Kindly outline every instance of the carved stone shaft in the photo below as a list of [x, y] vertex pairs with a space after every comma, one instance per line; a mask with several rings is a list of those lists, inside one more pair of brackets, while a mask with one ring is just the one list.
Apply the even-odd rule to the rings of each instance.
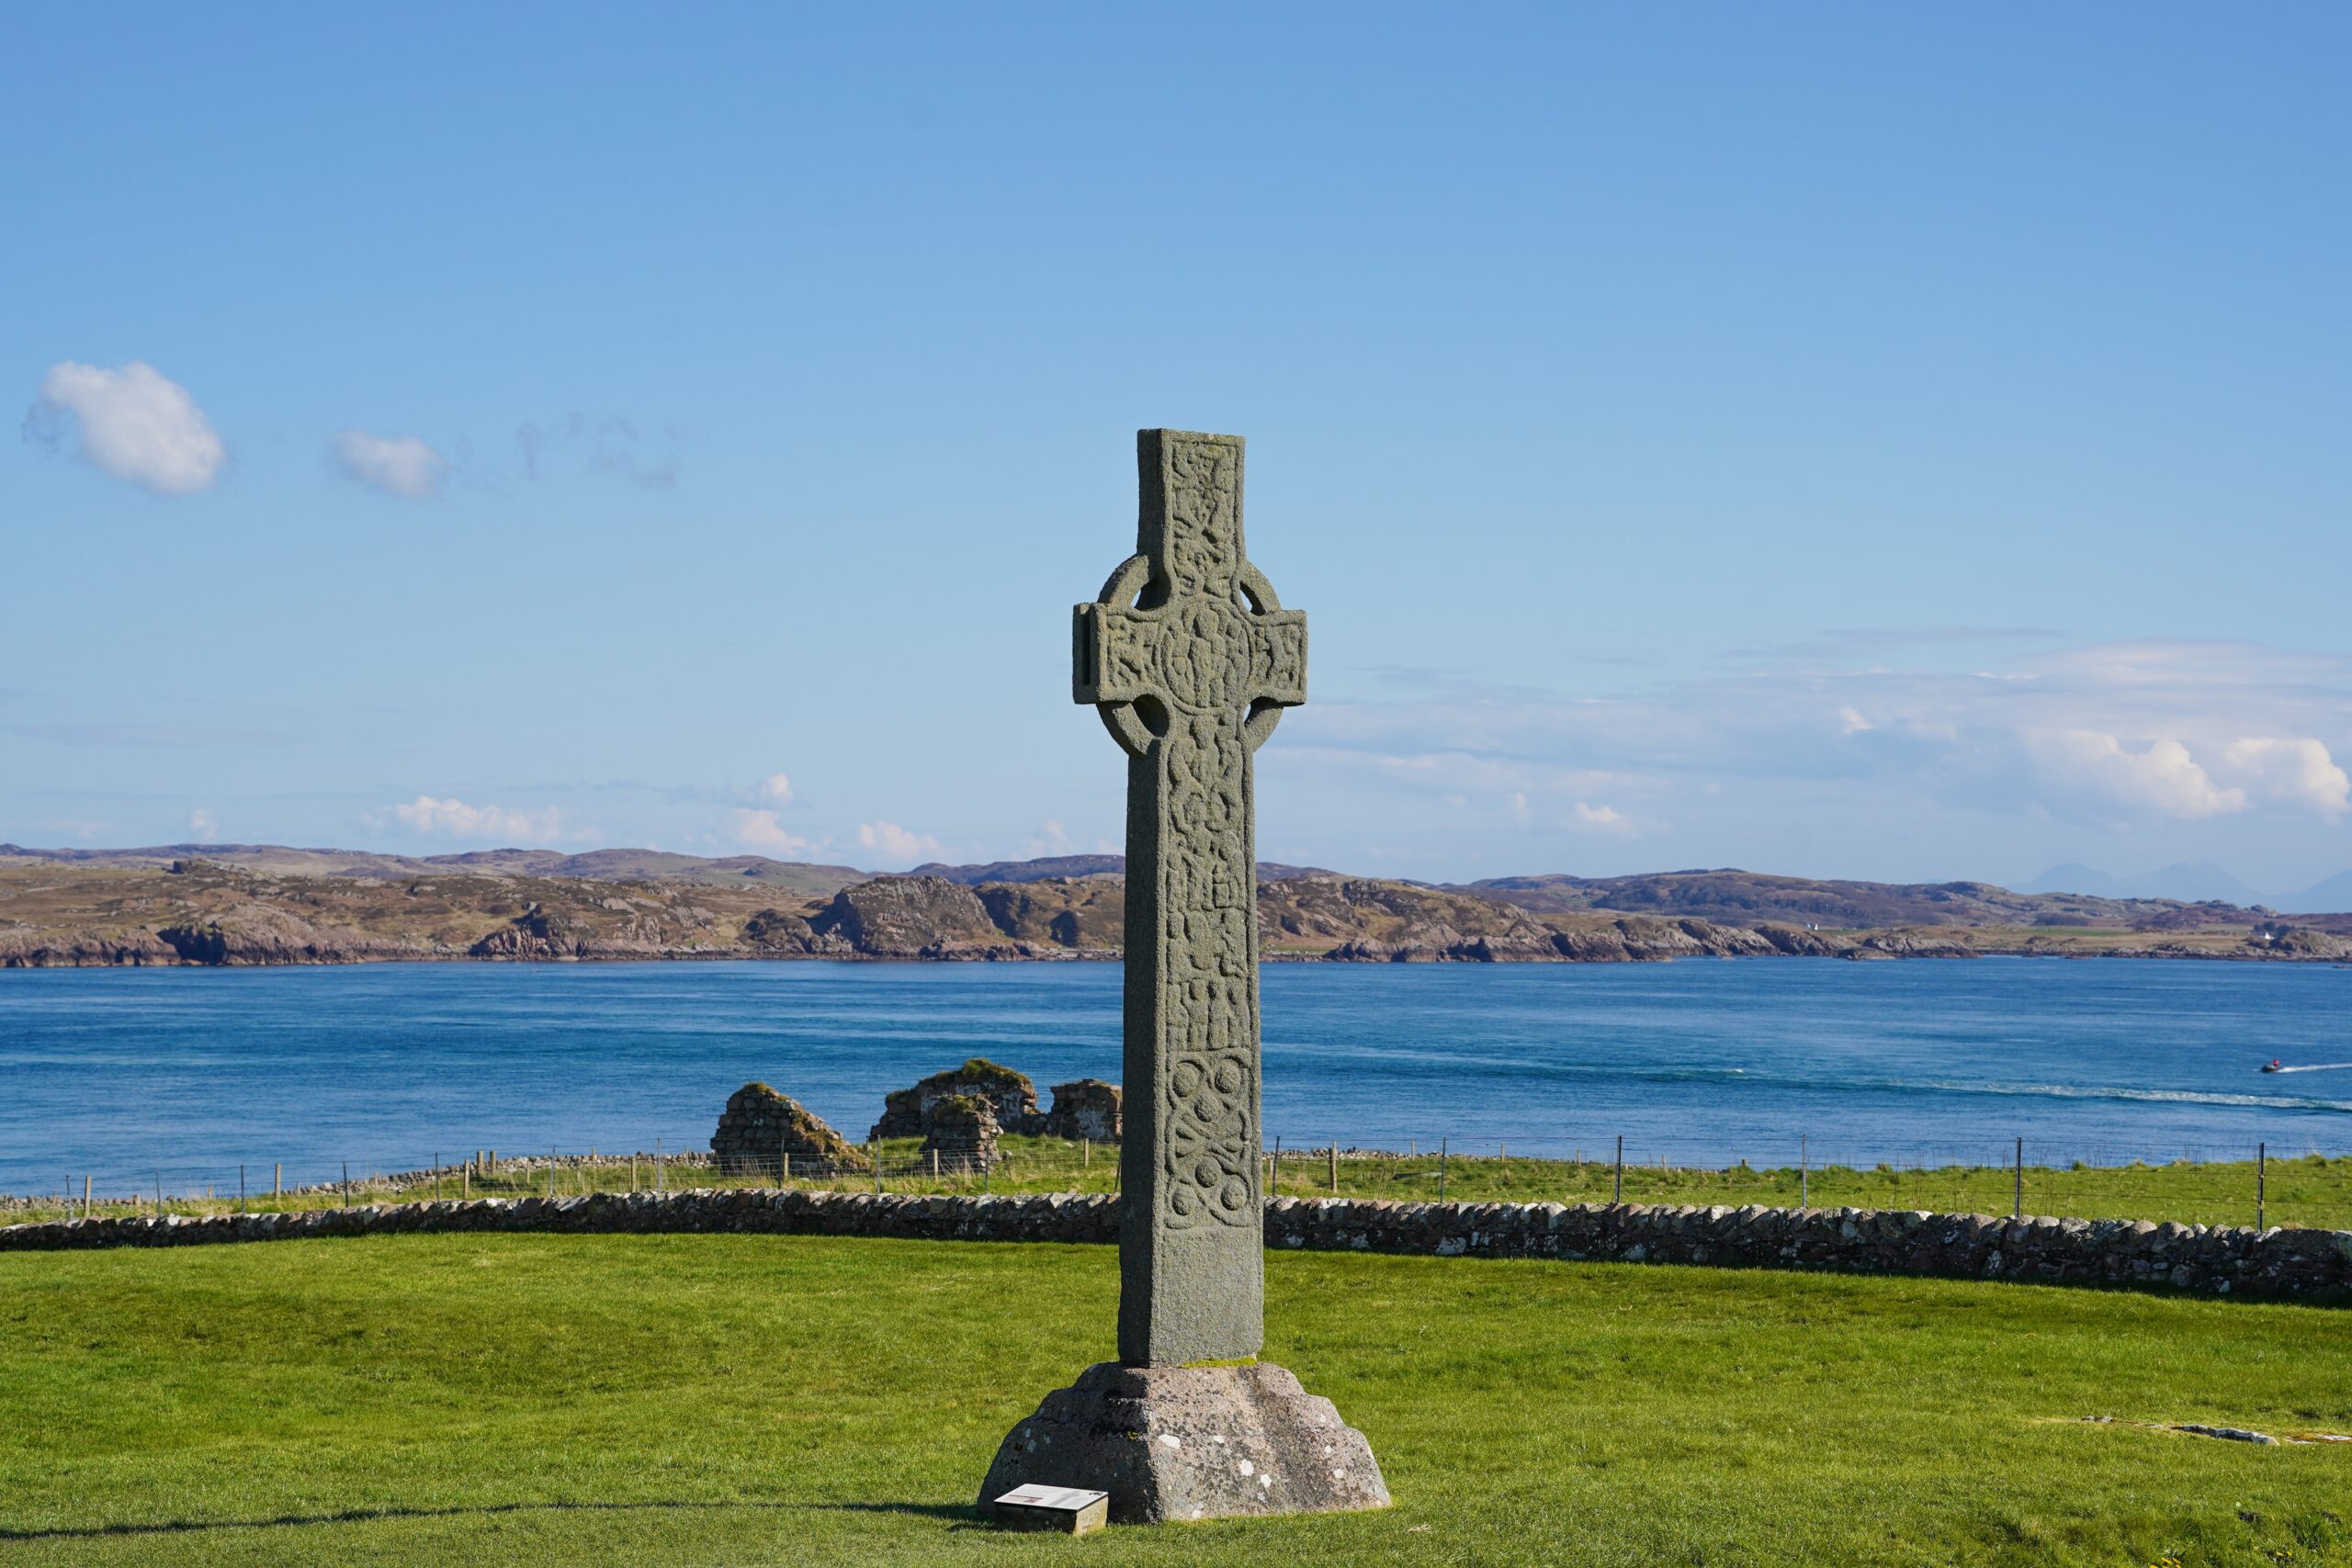
[[1125, 1116], [1118, 1355], [1126, 1366], [1171, 1366], [1253, 1356], [1262, 1344], [1259, 1003], [1251, 752], [1272, 733], [1283, 707], [1305, 702], [1306, 616], [1282, 609], [1270, 583], [1245, 558], [1241, 508], [1244, 442], [1238, 437], [1150, 429], [1137, 434], [1141, 502], [1137, 553], [1113, 573], [1097, 601], [1075, 608], [1074, 698], [1094, 705], [1129, 758], [1125, 995]]

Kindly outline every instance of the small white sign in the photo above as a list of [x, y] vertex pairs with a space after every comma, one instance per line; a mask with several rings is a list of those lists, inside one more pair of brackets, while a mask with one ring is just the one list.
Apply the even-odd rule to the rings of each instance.
[[1004, 1495], [996, 1500], [999, 1505], [1035, 1507], [1079, 1512], [1109, 1495], [1102, 1491], [1026, 1484]]

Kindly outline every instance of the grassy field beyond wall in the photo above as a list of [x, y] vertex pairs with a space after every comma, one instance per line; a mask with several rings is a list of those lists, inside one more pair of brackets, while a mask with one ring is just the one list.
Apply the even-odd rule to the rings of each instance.
[[[1831, 1167], [1801, 1173], [1794, 1167], [1707, 1168], [1634, 1163], [1622, 1172], [1622, 1196], [1632, 1202], [1787, 1206], [1880, 1208], [2007, 1214], [2018, 1199], [2018, 1172], [1984, 1165]], [[1497, 1153], [1401, 1156], [1341, 1148], [1335, 1167], [1328, 1150], [1285, 1151], [1280, 1166], [1280, 1193], [1418, 1200], [1609, 1202], [1620, 1191], [1620, 1173], [1610, 1161], [1542, 1158]], [[2257, 1171], [2252, 1161], [2024, 1168], [2022, 1212], [2030, 1214], [2239, 1225], [2256, 1224]], [[1116, 1148], [1040, 1138], [1006, 1138], [994, 1168], [932, 1176], [913, 1140], [880, 1146], [888, 1190], [929, 1192], [1114, 1190], [1118, 1182]], [[2262, 1178], [2265, 1224], [2352, 1230], [2352, 1156], [2270, 1158]], [[503, 1159], [489, 1173], [457, 1168], [393, 1180], [356, 1166], [350, 1202], [403, 1198], [546, 1194], [551, 1174], [545, 1161]], [[658, 1175], [652, 1156], [584, 1156], [555, 1164], [552, 1189], [559, 1195], [654, 1186], [779, 1185], [777, 1170], [716, 1175], [707, 1165], [667, 1164]], [[190, 1214], [234, 1209], [236, 1171], [231, 1165], [226, 1178], [191, 1194], [165, 1182], [166, 1211]], [[333, 1206], [346, 1199], [341, 1189], [273, 1200], [264, 1192], [248, 1201], [255, 1208]], [[797, 1173], [787, 1185], [834, 1188], [871, 1186], [871, 1172]], [[0, 1213], [0, 1222], [58, 1218], [65, 1209], [54, 1201]], [[130, 1201], [120, 1194], [98, 1213], [153, 1212], [152, 1194]]]

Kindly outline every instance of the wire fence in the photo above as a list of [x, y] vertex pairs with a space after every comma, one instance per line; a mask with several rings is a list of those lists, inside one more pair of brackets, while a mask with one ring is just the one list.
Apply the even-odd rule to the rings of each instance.
[[[1801, 1133], [1768, 1141], [1621, 1136], [1464, 1141], [1447, 1136], [1363, 1144], [1335, 1138], [1304, 1146], [1279, 1138], [1261, 1152], [1257, 1177], [1267, 1194], [1455, 1201], [1539, 1201], [1888, 1209], [2352, 1230], [2352, 1147], [2315, 1144], [2075, 1145], [2016, 1134], [1933, 1143], [1820, 1138]], [[62, 1161], [51, 1190], [0, 1197], [0, 1224], [84, 1214], [198, 1213], [497, 1197], [574, 1197], [595, 1191], [667, 1191], [691, 1188], [842, 1189], [920, 1193], [1117, 1192], [1124, 1183], [1119, 1145], [1092, 1140], [1006, 1136], [992, 1142], [893, 1140], [819, 1154], [779, 1146], [773, 1156], [679, 1151], [659, 1137], [647, 1147], [469, 1151], [293, 1163], [175, 1154], [140, 1169]]]

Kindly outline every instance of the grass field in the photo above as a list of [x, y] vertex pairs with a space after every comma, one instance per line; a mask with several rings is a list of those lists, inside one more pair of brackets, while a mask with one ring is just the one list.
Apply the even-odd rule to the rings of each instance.
[[[1666, 1168], [1637, 1162], [1623, 1172], [1623, 1198], [1639, 1202], [1795, 1205], [1802, 1192], [1815, 1205], [2008, 1213], [2014, 1198], [2014, 1172], [2007, 1168], [1962, 1165], [1817, 1168], [1801, 1177], [1796, 1168]], [[1289, 1195], [1340, 1195], [1417, 1200], [1610, 1201], [1618, 1178], [1611, 1163], [1483, 1154], [1402, 1156], [1356, 1155], [1342, 1149], [1336, 1173], [1324, 1152], [1294, 1152], [1283, 1161], [1278, 1190]], [[2256, 1219], [2256, 1167], [2250, 1161], [2025, 1168], [2025, 1213], [2252, 1225]], [[2270, 1224], [2352, 1230], [2352, 1156], [2305, 1156], [2267, 1161], [2264, 1221]], [[990, 1191], [1114, 1190], [1117, 1180], [1115, 1150], [1042, 1138], [1005, 1138], [1003, 1162], [985, 1179]], [[507, 1196], [547, 1193], [548, 1173], [503, 1163], [495, 1176], [444, 1177], [395, 1189], [358, 1172], [351, 1201], [364, 1202], [399, 1196]], [[624, 1157], [555, 1169], [555, 1190], [560, 1194], [653, 1185], [653, 1161]], [[915, 1139], [881, 1146], [889, 1190], [976, 1192], [985, 1185], [978, 1175], [930, 1177], [920, 1169]], [[220, 1198], [175, 1198], [165, 1207], [190, 1214], [234, 1208], [234, 1168]], [[716, 1179], [706, 1168], [683, 1167], [669, 1172], [669, 1185], [706, 1185]], [[254, 1206], [331, 1207], [342, 1194], [322, 1192]], [[65, 1211], [53, 1205], [11, 1214], [10, 1219], [53, 1218]], [[839, 1177], [791, 1184], [836, 1187], [872, 1179]]]
[[1117, 1280], [1113, 1249], [744, 1236], [447, 1236], [0, 1258], [0, 1560], [12, 1563], [1028, 1563], [2152, 1564], [2352, 1563], [2352, 1444], [2258, 1448], [2132, 1426], [2197, 1420], [2287, 1434], [2352, 1431], [2352, 1317], [2324, 1309], [1995, 1284], [1612, 1266], [1324, 1255], [1270, 1257], [1269, 1350], [1370, 1435], [1398, 1506], [1377, 1515], [1131, 1529], [1081, 1540], [999, 1535], [966, 1512], [998, 1439], [1046, 1392], [1107, 1353]]

